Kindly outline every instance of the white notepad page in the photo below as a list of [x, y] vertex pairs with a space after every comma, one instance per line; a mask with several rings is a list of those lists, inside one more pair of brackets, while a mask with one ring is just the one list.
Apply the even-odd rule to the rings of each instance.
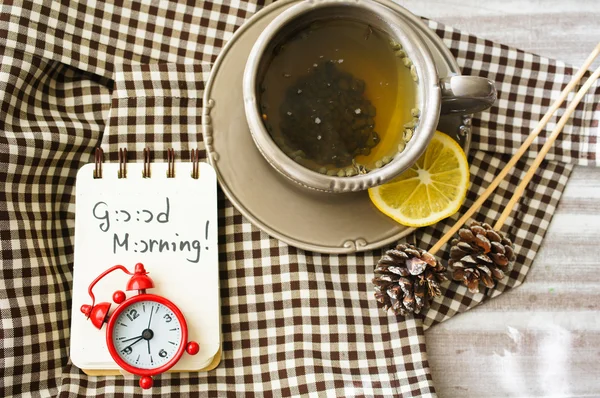
[[[118, 164], [103, 164], [103, 178], [93, 179], [94, 164], [85, 165], [78, 172], [76, 184], [76, 208], [71, 339], [70, 356], [73, 364], [82, 369], [93, 370], [115, 370], [119, 368], [110, 355], [106, 343], [106, 323], [100, 331], [79, 311], [82, 304], [92, 304], [87, 288], [97, 276], [110, 267], [120, 263], [133, 273], [135, 263], [142, 262], [156, 286], [146, 292], [162, 296], [173, 302], [182, 311], [188, 326], [188, 341], [197, 341], [201, 347], [199, 353], [193, 357], [185, 353], [172, 370], [197, 370], [209, 365], [221, 346], [217, 228], [217, 184], [215, 170], [206, 163], [199, 163], [199, 180], [191, 177], [192, 163], [175, 163], [175, 178], [167, 178], [167, 163], [151, 163], [151, 178], [142, 178], [143, 163], [127, 164], [127, 178], [118, 178]], [[115, 290], [124, 290], [128, 299], [137, 293], [125, 291], [130, 276], [116, 270], [100, 281], [93, 289], [97, 303], [107, 301], [112, 303], [109, 315], [117, 306], [111, 299]]]

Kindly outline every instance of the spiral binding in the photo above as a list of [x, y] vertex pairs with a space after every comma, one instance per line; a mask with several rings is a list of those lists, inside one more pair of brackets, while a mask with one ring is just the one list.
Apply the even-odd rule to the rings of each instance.
[[127, 176], [127, 149], [123, 148], [120, 148], [118, 154], [118, 164], [119, 162], [118, 178], [126, 178]]
[[[94, 179], [103, 178], [103, 168], [104, 156], [102, 148], [96, 147], [94, 155], [94, 165], [93, 177]], [[127, 178], [127, 159], [128, 153], [126, 148], [120, 148], [118, 152], [118, 178]], [[191, 156], [192, 168], [191, 177], [198, 180], [200, 176], [200, 165], [199, 167], [200, 158], [199, 149], [191, 149]], [[151, 178], [151, 152], [147, 146], [143, 151], [144, 157], [142, 174], [143, 178]], [[169, 148], [167, 151], [167, 178], [175, 178], [175, 152], [173, 148]]]
[[192, 149], [191, 152], [191, 156], [192, 168], [191, 177], [195, 179], [198, 179], [200, 175], [199, 170], [199, 150], [197, 149]]
[[150, 165], [151, 161], [150, 156], [150, 150], [147, 146], [143, 151], [144, 156], [143, 163], [143, 169], [142, 174], [143, 178], [150, 178], [151, 176], [151, 169]]
[[167, 178], [174, 178], [175, 176], [175, 157], [174, 150], [170, 147], [167, 151]]
[[103, 155], [103, 151], [101, 148], [97, 147], [95, 150], [94, 159], [95, 168], [94, 169], [93, 178], [97, 179], [98, 178], [102, 178], [102, 173]]

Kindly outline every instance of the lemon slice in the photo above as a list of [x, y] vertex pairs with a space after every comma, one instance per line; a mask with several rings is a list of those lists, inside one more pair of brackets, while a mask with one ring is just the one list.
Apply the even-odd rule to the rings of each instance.
[[464, 201], [469, 183], [469, 168], [465, 153], [457, 142], [444, 133], [437, 131], [425, 152], [412, 167], [393, 180], [386, 184], [369, 189], [369, 196], [376, 207], [382, 212], [396, 221], [406, 226], [417, 227], [431, 225], [456, 213]]

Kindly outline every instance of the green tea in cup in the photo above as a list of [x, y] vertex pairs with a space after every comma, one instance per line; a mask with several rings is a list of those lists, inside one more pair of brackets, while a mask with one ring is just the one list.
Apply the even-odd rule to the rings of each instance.
[[264, 123], [272, 138], [287, 155], [305, 167], [327, 175], [349, 176], [364, 173], [387, 164], [404, 148], [418, 122], [416, 87], [418, 78], [410, 60], [399, 44], [391, 41], [388, 35], [366, 24], [350, 20], [334, 20], [315, 22], [296, 33], [286, 41], [276, 45], [260, 86], [260, 107]]

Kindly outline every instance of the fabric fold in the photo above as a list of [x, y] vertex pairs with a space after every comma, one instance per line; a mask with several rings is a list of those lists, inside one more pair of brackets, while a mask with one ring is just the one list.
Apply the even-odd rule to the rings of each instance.
[[161, 64], [125, 64], [115, 66], [114, 85], [111, 102], [111, 108], [101, 146], [108, 161], [117, 161], [119, 148], [127, 148], [129, 161], [142, 161], [144, 148], [150, 148], [153, 161], [166, 161], [168, 148], [173, 148], [179, 160], [189, 160], [191, 149], [200, 149], [203, 157], [204, 147], [202, 140], [202, 98], [204, 87], [210, 72], [210, 64], [179, 64], [163, 63]]

